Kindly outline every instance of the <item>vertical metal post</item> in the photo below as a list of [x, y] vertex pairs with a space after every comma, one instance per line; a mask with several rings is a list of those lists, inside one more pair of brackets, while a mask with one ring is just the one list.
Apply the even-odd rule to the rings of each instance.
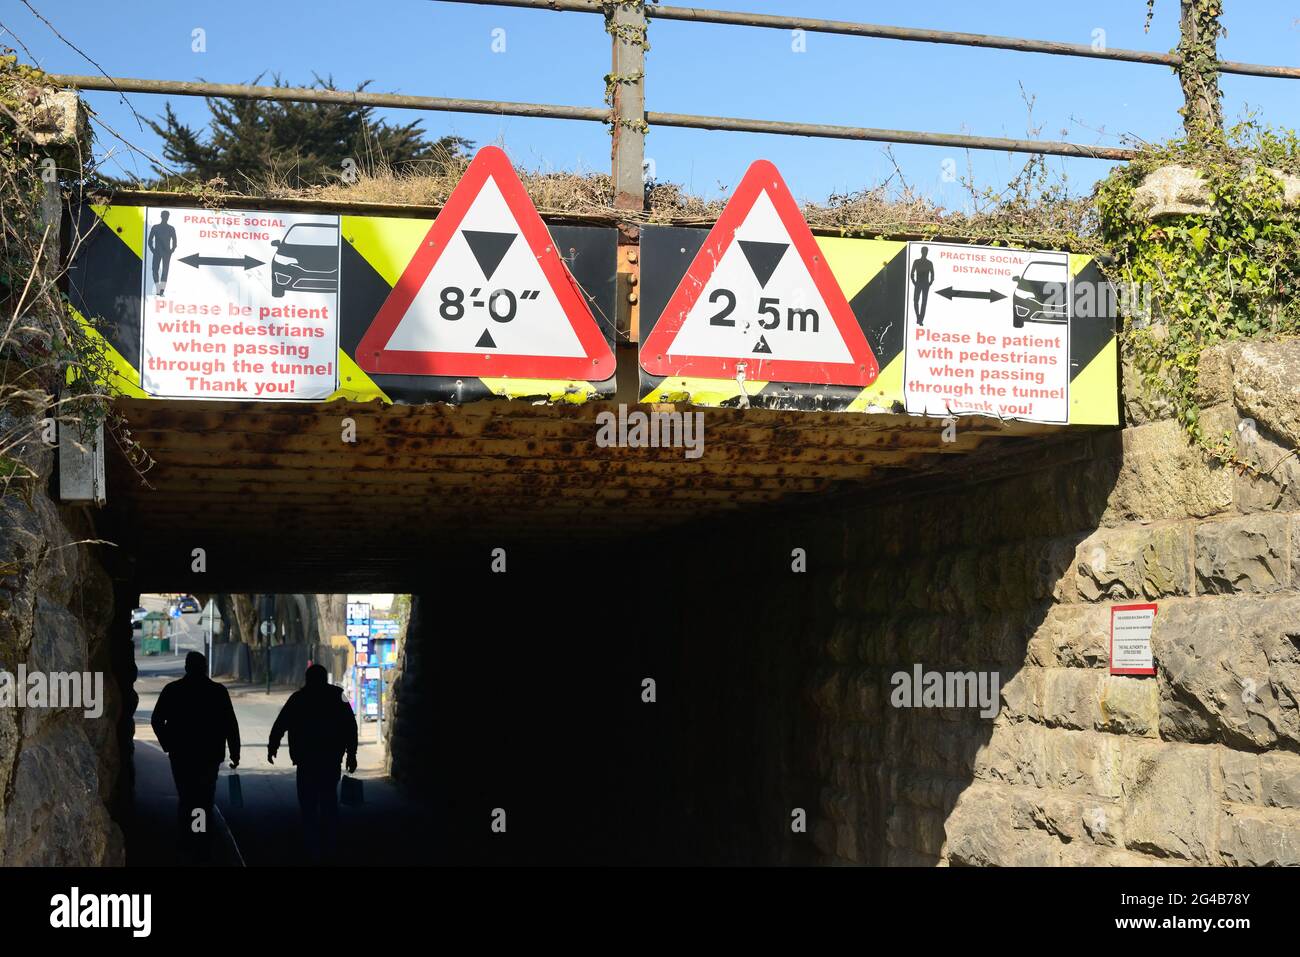
[[612, 38], [612, 72], [609, 80], [612, 97], [612, 169], [614, 184], [614, 207], [621, 210], [640, 211], [644, 209], [645, 109], [645, 66], [646, 20], [644, 0], [613, 0], [607, 22]]
[[1181, 7], [1179, 54], [1183, 61], [1177, 69], [1184, 98], [1183, 122], [1188, 141], [1201, 146], [1214, 138], [1215, 131], [1222, 131], [1223, 123], [1218, 65], [1217, 42], [1221, 26], [1221, 0], [1182, 0]]

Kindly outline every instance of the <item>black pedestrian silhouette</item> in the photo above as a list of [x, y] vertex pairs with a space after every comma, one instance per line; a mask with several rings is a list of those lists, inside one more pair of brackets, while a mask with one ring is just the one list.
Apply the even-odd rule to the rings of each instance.
[[152, 276], [156, 293], [160, 296], [164, 294], [168, 277], [170, 259], [177, 245], [175, 228], [168, 224], [169, 214], [166, 210], [160, 213], [161, 222], [154, 225], [150, 230], [147, 244], [151, 257]]
[[[229, 694], [225, 687], [207, 677], [207, 661], [203, 654], [191, 651], [185, 658], [185, 676], [166, 685], [160, 694], [152, 715], [151, 724], [161, 747], [168, 754], [178, 797], [177, 823], [182, 852], [196, 860], [210, 859], [212, 810], [218, 771], [229, 743], [231, 769], [238, 767], [240, 756], [240, 738], [238, 724]], [[196, 809], [203, 812], [201, 817], [195, 816]]]
[[921, 251], [921, 258], [913, 262], [910, 271], [910, 277], [913, 284], [913, 304], [918, 324], [922, 326], [928, 303], [928, 292], [934, 280], [934, 270], [932, 261], [928, 259], [928, 247], [922, 246]]
[[344, 697], [342, 688], [329, 684], [326, 668], [314, 663], [305, 672], [305, 686], [290, 696], [272, 727], [267, 759], [273, 763], [284, 733], [288, 732], [290, 756], [297, 769], [297, 792], [304, 828], [304, 841], [310, 858], [332, 857], [336, 848], [340, 768], [346, 753], [348, 773], [355, 772], [357, 765], [358, 734], [353, 710]]

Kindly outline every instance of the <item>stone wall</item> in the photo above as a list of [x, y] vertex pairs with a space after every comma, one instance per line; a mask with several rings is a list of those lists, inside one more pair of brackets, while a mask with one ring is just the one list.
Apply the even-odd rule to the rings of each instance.
[[[111, 580], [87, 548], [70, 543], [95, 537], [86, 510], [57, 507], [44, 490], [54, 462], [52, 451], [35, 438], [15, 451], [40, 478], [23, 492], [11, 491], [0, 499], [0, 668], [12, 674], [22, 662], [32, 671], [103, 671], [106, 707], [100, 719], [86, 719], [80, 710], [0, 708], [0, 865], [98, 865], [123, 863], [123, 835], [107, 809], [118, 802], [122, 764], [122, 719], [135, 705], [125, 701], [114, 675], [120, 668], [109, 639], [114, 596]], [[22, 430], [20, 424], [6, 415], [0, 431]]]
[[[686, 863], [951, 865], [1300, 864], [1300, 461], [1285, 452], [1300, 445], [1300, 344], [1225, 348], [1206, 357], [1202, 401], [1209, 434], [1229, 436], [1257, 471], [1210, 465], [1160, 409], [1131, 400], [1129, 426], [1029, 441], [1021, 454], [953, 476], [895, 485], [868, 498], [827, 496], [811, 511], [737, 511], [735, 520], [676, 528], [602, 551], [591, 567], [620, 572], [575, 574], [551, 554], [512, 560], [506, 576], [439, 574], [437, 594], [416, 602], [388, 728], [397, 779], [443, 796], [436, 817], [452, 823], [453, 859]], [[977, 708], [896, 708], [890, 676], [918, 665], [927, 670], [997, 672], [1000, 685], [996, 718], [980, 717]], [[1157, 602], [1153, 677], [1108, 675], [1109, 607], [1136, 601]], [[482, 825], [483, 807], [517, 808], [534, 845], [494, 841]], [[792, 570], [796, 548], [806, 557], [806, 572]], [[643, 699], [647, 678], [655, 680], [655, 701]]]
[[[1133, 401], [1130, 426], [1041, 448], [1009, 472], [959, 487], [900, 489], [871, 503], [830, 504], [818, 515], [740, 522], [707, 530], [678, 553], [714, 556], [693, 575], [668, 579], [686, 590], [663, 671], [667, 686], [681, 689], [675, 744], [693, 748], [692, 765], [675, 767], [675, 795], [700, 820], [685, 839], [694, 860], [774, 862], [800, 861], [810, 842], [822, 862], [901, 865], [1300, 864], [1300, 462], [1286, 450], [1300, 446], [1300, 344], [1223, 348], [1207, 357], [1201, 397], [1209, 435], [1226, 435], [1268, 475], [1209, 465], [1174, 423]], [[973, 709], [895, 708], [891, 675], [917, 666], [939, 671], [998, 671], [1001, 712], [991, 721]], [[1133, 601], [1156, 601], [1155, 677], [1108, 675], [1109, 608]], [[790, 825], [800, 806], [810, 814], [807, 840]], [[806, 550], [807, 572], [791, 572], [792, 548]]]

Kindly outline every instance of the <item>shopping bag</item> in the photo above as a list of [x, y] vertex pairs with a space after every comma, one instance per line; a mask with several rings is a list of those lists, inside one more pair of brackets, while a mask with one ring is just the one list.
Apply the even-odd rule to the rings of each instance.
[[229, 803], [232, 808], [243, 808], [244, 804], [243, 801], [241, 780], [239, 774], [231, 774], [227, 776]]
[[361, 779], [345, 774], [341, 779], [340, 803], [346, 806], [354, 807], [364, 805], [363, 783]]

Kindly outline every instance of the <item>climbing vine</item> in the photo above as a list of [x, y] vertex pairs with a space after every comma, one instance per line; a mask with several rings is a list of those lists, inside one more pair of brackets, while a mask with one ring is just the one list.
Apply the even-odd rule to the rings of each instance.
[[1218, 68], [1217, 39], [1225, 33], [1220, 20], [1223, 10], [1222, 0], [1195, 0], [1183, 4], [1179, 44], [1176, 51], [1182, 60], [1176, 69], [1184, 96], [1185, 105], [1180, 110], [1188, 137], [1194, 144], [1209, 144], [1221, 139], [1223, 122]]
[[[620, 8], [634, 9], [646, 6], [645, 0], [603, 0], [602, 4], [606, 31], [614, 40], [642, 48], [643, 53], [649, 51], [648, 27], [644, 19], [637, 25], [617, 22], [616, 14]], [[643, 118], [630, 119], [616, 116], [614, 111], [616, 91], [620, 85], [635, 85], [645, 78], [644, 70], [633, 73], [623, 74], [611, 72], [605, 75], [605, 102], [610, 108], [610, 126], [620, 126], [645, 134], [650, 130]]]
[[50, 84], [40, 70], [19, 62], [12, 51], [0, 49], [0, 500], [12, 493], [30, 496], [37, 475], [28, 462], [32, 442], [85, 441], [104, 423], [137, 469], [148, 461], [109, 404], [112, 366], [100, 339], [77, 320], [60, 287], [65, 261], [80, 240], [74, 228], [60, 250], [61, 207], [94, 179], [80, 142], [36, 145], [34, 135]]
[[[1112, 252], [1111, 275], [1148, 308], [1125, 311], [1122, 345], [1147, 391], [1167, 400], [1188, 433], [1224, 461], [1235, 461], [1227, 437], [1205, 436], [1195, 395], [1202, 352], [1218, 342], [1300, 334], [1300, 225], [1295, 207], [1287, 203], [1285, 177], [1300, 174], [1300, 138], [1292, 131], [1274, 131], [1249, 120], [1203, 140], [1188, 138], [1146, 151], [1128, 166], [1118, 169], [1098, 187], [1096, 199], [1102, 238]], [[1171, 167], [1185, 185], [1174, 201], [1189, 201], [1156, 217], [1134, 203], [1143, 182], [1155, 170]]]

